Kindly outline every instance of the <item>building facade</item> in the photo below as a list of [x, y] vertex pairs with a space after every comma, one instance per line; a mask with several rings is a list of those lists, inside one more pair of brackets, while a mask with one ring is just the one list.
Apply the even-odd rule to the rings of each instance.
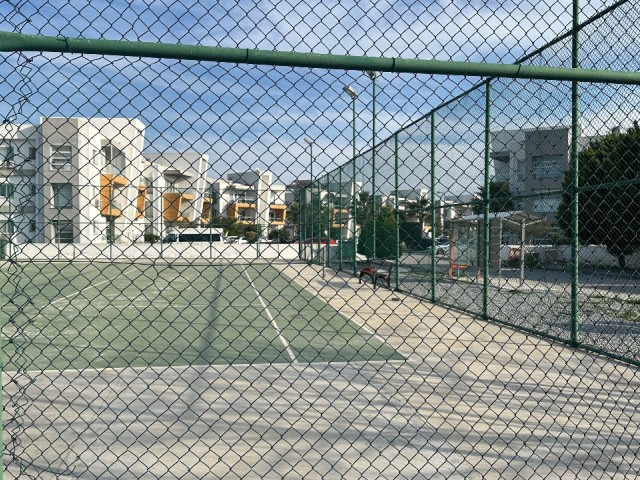
[[560, 204], [562, 186], [565, 174], [569, 167], [569, 154], [571, 142], [571, 128], [566, 126], [557, 127], [499, 131], [491, 134], [491, 154], [494, 172], [491, 182], [508, 185], [508, 191], [514, 198], [513, 210], [519, 210], [535, 213], [545, 217], [552, 226], [557, 224], [556, 213]]
[[287, 218], [287, 206], [285, 200], [286, 186], [273, 183], [273, 172], [257, 170], [242, 172], [234, 172], [227, 175], [227, 179], [208, 179], [211, 200], [210, 215], [218, 219], [230, 218], [243, 225], [257, 225], [263, 237], [267, 236], [270, 230], [281, 228], [285, 226]]
[[[74, 243], [130, 243], [144, 241], [145, 232], [162, 236], [173, 224], [200, 222], [205, 204], [207, 157], [199, 154], [144, 154], [145, 125], [137, 119], [115, 118], [74, 118], [42, 117], [38, 125], [3, 125], [0, 134], [0, 233], [15, 243], [35, 242]], [[186, 190], [190, 187], [201, 193], [194, 195]]]

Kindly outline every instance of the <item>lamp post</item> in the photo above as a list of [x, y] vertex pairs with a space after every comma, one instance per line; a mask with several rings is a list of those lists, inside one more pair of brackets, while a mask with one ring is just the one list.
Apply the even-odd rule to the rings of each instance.
[[375, 180], [376, 172], [376, 84], [377, 72], [371, 71], [366, 71], [366, 75], [372, 80], [372, 199], [373, 203], [372, 207], [373, 219], [373, 240], [372, 257], [376, 258], [376, 236], [377, 232], [376, 209], [376, 184]]
[[357, 207], [356, 194], [357, 190], [356, 177], [356, 164], [355, 160], [356, 154], [356, 108], [357, 92], [350, 86], [344, 86], [342, 90], [351, 97], [352, 101], [352, 166], [353, 188], [352, 194], [353, 212], [353, 266], [354, 276], [357, 272], [356, 263], [356, 257], [357, 243], [356, 236], [357, 226], [356, 221]]
[[309, 264], [313, 262], [313, 225], [313, 169], [313, 141], [307, 137], [305, 137], [304, 140], [309, 146], [310, 156], [310, 182], [309, 186], [310, 190], [310, 205], [311, 233], [310, 237], [311, 241], [310, 245], [311, 253], [309, 260]]
[[356, 164], [355, 160], [356, 154], [356, 108], [357, 92], [350, 86], [344, 86], [342, 90], [351, 97], [352, 101], [352, 175], [353, 179], [352, 186], [353, 187], [352, 194], [353, 228], [352, 236], [353, 248], [353, 268], [354, 276], [357, 272], [356, 265], [356, 256], [357, 244], [356, 235], [357, 227], [356, 218], [357, 214], [356, 187]]

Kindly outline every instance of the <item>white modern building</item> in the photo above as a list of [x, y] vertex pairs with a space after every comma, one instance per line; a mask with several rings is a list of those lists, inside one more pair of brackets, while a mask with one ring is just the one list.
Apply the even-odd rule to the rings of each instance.
[[273, 178], [273, 172], [257, 170], [242, 172], [234, 172], [227, 175], [227, 179], [207, 179], [210, 185], [211, 209], [211, 216], [219, 218], [233, 218], [240, 224], [261, 226], [262, 236], [266, 236], [269, 230], [283, 227], [286, 222], [287, 206], [285, 200], [285, 186], [274, 183]]
[[[9, 235], [15, 243], [34, 242], [77, 243], [81, 244], [114, 242], [130, 243], [143, 241], [145, 232], [161, 235], [172, 225], [199, 222], [205, 203], [207, 157], [199, 154], [143, 154], [145, 125], [137, 119], [115, 118], [74, 118], [42, 117], [38, 125], [2, 125], [0, 132], [0, 230], [6, 239]], [[189, 187], [201, 193], [194, 195]]]

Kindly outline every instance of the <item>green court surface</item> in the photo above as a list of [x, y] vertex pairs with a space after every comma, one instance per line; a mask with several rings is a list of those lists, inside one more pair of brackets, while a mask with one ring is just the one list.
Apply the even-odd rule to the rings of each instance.
[[69, 369], [226, 364], [299, 363], [402, 360], [402, 356], [387, 344], [364, 330], [323, 301], [302, 289], [272, 266], [265, 264], [196, 265], [92, 263], [54, 263], [13, 267], [2, 271], [2, 317], [5, 370], [62, 370]]

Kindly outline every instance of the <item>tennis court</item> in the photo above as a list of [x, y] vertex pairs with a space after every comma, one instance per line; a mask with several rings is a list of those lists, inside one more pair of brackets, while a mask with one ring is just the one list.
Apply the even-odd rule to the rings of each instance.
[[[553, 478], [585, 475], [585, 464], [566, 452], [588, 440], [600, 446], [589, 456], [589, 471], [609, 472], [617, 468], [637, 469], [635, 427], [639, 423], [632, 394], [634, 369], [438, 307], [396, 292], [359, 283], [356, 277], [332, 271], [323, 279], [319, 267], [301, 263], [241, 264], [98, 263], [10, 266], [3, 290], [13, 289], [12, 303], [5, 306], [5, 354], [11, 360], [3, 375], [3, 390], [14, 401], [5, 408], [6, 479], [33, 476], [44, 478], [264, 478], [264, 471], [279, 479], [338, 475], [342, 478], [475, 475], [532, 474], [537, 467], [553, 471]], [[612, 425], [609, 414], [624, 420]], [[549, 388], [535, 388], [536, 378]], [[496, 427], [504, 431], [496, 440]]]
[[312, 296], [267, 264], [203, 265], [109, 263], [48, 263], [43, 265], [29, 264], [11, 278], [2, 279], [5, 297], [14, 300], [4, 308], [5, 369], [14, 370], [18, 367], [10, 359], [21, 358], [21, 367], [28, 370], [50, 370], [242, 364], [338, 362], [404, 359], [398, 352], [339, 313], [320, 298]]

